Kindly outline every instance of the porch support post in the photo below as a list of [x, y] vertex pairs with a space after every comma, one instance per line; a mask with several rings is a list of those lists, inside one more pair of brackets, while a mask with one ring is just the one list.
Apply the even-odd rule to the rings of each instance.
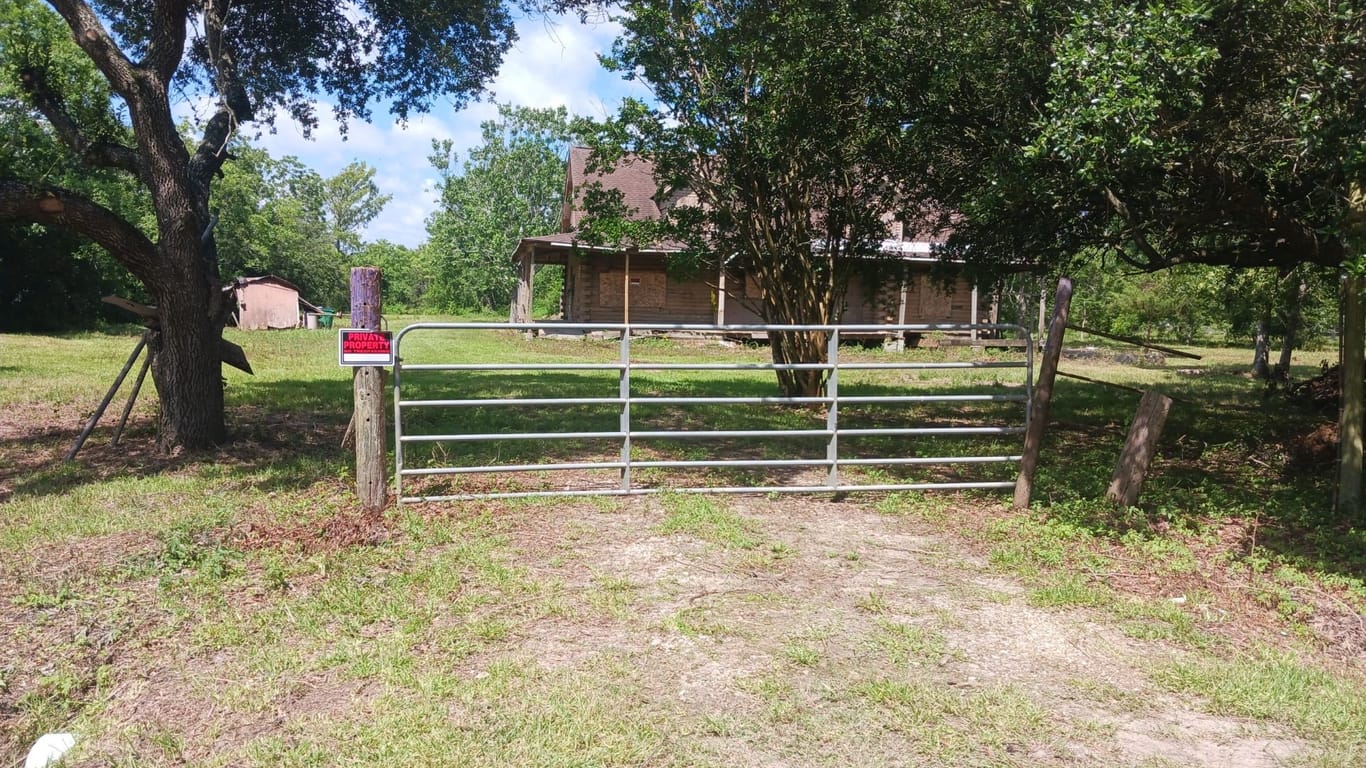
[[[974, 327], [979, 321], [979, 292], [977, 284], [974, 282], [972, 286], [971, 295], [970, 322]], [[976, 342], [980, 336], [977, 328], [973, 327], [970, 332], [971, 341]]]
[[515, 292], [510, 317], [510, 322], [517, 323], [531, 322], [532, 295], [534, 268], [534, 249], [529, 249], [525, 256], [519, 259], [518, 268], [518, 281]]
[[[627, 248], [624, 253], [623, 296], [622, 322], [625, 326], [630, 324], [630, 296], [631, 274], [631, 255], [634, 248]], [[630, 335], [627, 331], [622, 335]]]
[[725, 325], [726, 290], [727, 292], [726, 279], [726, 269], [724, 261], [722, 259], [719, 269], [717, 296], [716, 325]]

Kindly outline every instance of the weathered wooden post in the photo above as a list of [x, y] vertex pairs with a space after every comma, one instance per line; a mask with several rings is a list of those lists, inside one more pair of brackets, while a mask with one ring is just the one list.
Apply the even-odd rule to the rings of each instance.
[[1025, 439], [1019, 474], [1015, 485], [1013, 505], [1016, 510], [1027, 509], [1030, 503], [1035, 472], [1038, 464], [1042, 440], [1050, 414], [1052, 391], [1057, 372], [1069, 312], [1073, 286], [1071, 278], [1063, 276], [1059, 281], [1052, 316], [1049, 324], [1047, 341], [1042, 353], [1043, 360], [1030, 407], [1030, 420]]
[[[353, 382], [356, 471], [356, 490], [363, 510], [370, 512], [382, 510], [387, 505], [388, 471], [387, 467], [384, 371], [381, 366], [359, 366], [354, 369]], [[373, 331], [381, 331], [381, 270], [376, 267], [355, 267], [350, 271], [351, 327]]]
[[1135, 507], [1172, 404], [1171, 398], [1153, 391], [1144, 391], [1106, 493], [1109, 500], [1123, 507]]
[[1366, 342], [1366, 309], [1361, 295], [1366, 287], [1366, 278], [1350, 273], [1343, 282], [1343, 315], [1341, 379], [1341, 407], [1339, 421], [1339, 484], [1336, 508], [1343, 516], [1354, 517], [1360, 514], [1362, 503], [1363, 449], [1363, 424], [1366, 420], [1366, 408], [1363, 404], [1363, 378], [1366, 374], [1366, 357], [1363, 347]]

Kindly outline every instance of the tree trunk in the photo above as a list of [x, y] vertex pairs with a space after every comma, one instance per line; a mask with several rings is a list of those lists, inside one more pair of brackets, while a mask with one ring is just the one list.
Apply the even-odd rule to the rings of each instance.
[[[806, 363], [826, 363], [829, 335], [827, 331], [772, 331], [769, 335], [773, 361], [777, 364]], [[786, 396], [793, 397], [817, 397], [824, 394], [828, 371], [818, 369], [799, 370], [777, 370], [778, 383]]]
[[1366, 406], [1363, 402], [1363, 379], [1366, 374], [1366, 309], [1363, 305], [1362, 296], [1366, 278], [1349, 274], [1343, 285], [1343, 314], [1341, 382], [1341, 403], [1339, 427], [1339, 462], [1337, 508], [1342, 515], [1355, 517], [1361, 513], [1363, 462], [1363, 431], [1366, 427]]
[[1257, 322], [1254, 335], [1254, 356], [1251, 366], [1251, 373], [1254, 379], [1270, 379], [1268, 321], [1264, 315]]
[[1285, 329], [1279, 358], [1274, 370], [1276, 376], [1282, 379], [1288, 379], [1293, 351], [1297, 343], [1297, 338], [1302, 316], [1301, 306], [1308, 293], [1308, 281], [1302, 277], [1295, 279], [1297, 273], [1292, 273], [1293, 289], [1287, 293], [1285, 311]]
[[162, 328], [154, 341], [155, 360], [153, 378], [160, 401], [158, 421], [158, 450], [164, 453], [177, 448], [200, 449], [220, 444], [225, 437], [223, 384], [218, 344], [222, 326], [209, 321], [210, 311], [206, 295], [197, 285], [182, 285], [182, 281], [164, 281], [155, 288]]
[[210, 221], [208, 176], [200, 178], [192, 172], [189, 154], [173, 120], [163, 84], [145, 78], [129, 108], [144, 163], [141, 176], [152, 196], [158, 224], [158, 253], [162, 267], [147, 286], [157, 301], [161, 331], [157, 342], [153, 377], [160, 400], [158, 450], [168, 452], [176, 448], [199, 449], [223, 443], [225, 435], [223, 384], [219, 343], [226, 314]]

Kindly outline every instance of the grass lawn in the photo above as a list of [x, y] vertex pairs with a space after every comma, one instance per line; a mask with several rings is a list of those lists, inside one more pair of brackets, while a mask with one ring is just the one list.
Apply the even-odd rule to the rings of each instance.
[[[1205, 359], [1134, 367], [1098, 359], [1065, 359], [1062, 370], [1177, 397], [1139, 508], [1119, 511], [1100, 501], [1138, 395], [1096, 384], [1060, 379], [1031, 512], [1011, 513], [1004, 495], [987, 492], [724, 497], [666, 493], [645, 499], [561, 498], [414, 505], [363, 515], [351, 499], [351, 455], [339, 446], [350, 412], [350, 374], [336, 366], [335, 331], [228, 332], [246, 351], [258, 375], [225, 372], [232, 443], [213, 453], [157, 456], [152, 451], [155, 397], [144, 397], [119, 448], [108, 445], [118, 400], [75, 463], [60, 460], [136, 341], [137, 328], [66, 336], [0, 335], [0, 766], [17, 764], [38, 734], [69, 729], [81, 735], [73, 765], [406, 765], [537, 766], [917, 765], [934, 766], [1355, 766], [1366, 762], [1366, 523], [1334, 518], [1331, 471], [1300, 440], [1326, 419], [1246, 379], [1244, 350], [1196, 349]], [[413, 336], [410, 360], [615, 360], [617, 342], [457, 334]], [[517, 415], [496, 408], [414, 416], [410, 432], [615, 429], [613, 406]], [[479, 397], [491, 393], [597, 394], [612, 376], [412, 375], [412, 396]], [[602, 446], [501, 441], [416, 450], [408, 465], [469, 462], [532, 463], [582, 459]], [[1007, 373], [922, 371], [840, 381], [861, 393], [978, 391], [1014, 385]], [[658, 409], [638, 414], [643, 423], [743, 428], [819, 421], [815, 409]], [[636, 378], [637, 393], [773, 393], [767, 376], [658, 372]], [[765, 360], [766, 349], [649, 339], [643, 352], [660, 361]], [[1011, 442], [997, 439], [871, 442], [847, 450], [932, 455], [1005, 450]], [[957, 425], [1007, 418], [1010, 406], [921, 406], [915, 418]], [[797, 440], [716, 446], [727, 455], [803, 456], [820, 448]], [[1010, 466], [867, 471], [870, 480], [1010, 473]], [[638, 445], [641, 457], [702, 458], [701, 445]], [[498, 481], [501, 489], [535, 489], [559, 480], [545, 473]], [[1292, 378], [1309, 378], [1331, 351], [1298, 355]], [[881, 425], [899, 415], [872, 406], [847, 418]], [[707, 470], [701, 481], [766, 480], [737, 470]], [[883, 361], [891, 354], [868, 349], [850, 354]], [[950, 360], [961, 351], [913, 352]]]

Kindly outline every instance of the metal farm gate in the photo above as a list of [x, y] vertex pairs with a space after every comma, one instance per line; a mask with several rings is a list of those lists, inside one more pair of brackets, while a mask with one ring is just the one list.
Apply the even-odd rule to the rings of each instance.
[[[1027, 331], [1020, 326], [992, 324], [821, 326], [631, 324], [417, 323], [396, 333], [393, 375], [396, 495], [401, 502], [542, 496], [635, 495], [668, 492], [747, 493], [883, 491], [1014, 487], [1013, 478], [906, 478], [904, 472], [937, 465], [1017, 465], [1026, 428], [1033, 385], [1033, 348]], [[686, 335], [718, 342], [773, 331], [827, 331], [827, 362], [782, 365], [765, 360], [699, 362], [661, 353], [655, 334]], [[841, 342], [921, 334], [994, 332], [1015, 331], [1014, 360], [983, 352], [982, 345], [954, 347], [958, 359], [924, 360], [922, 352], [846, 353]], [[598, 337], [578, 359], [556, 359], [522, 350], [516, 362], [488, 361], [501, 355], [465, 351], [464, 362], [449, 362], [452, 331], [468, 344], [491, 344], [499, 352], [521, 343], [515, 331]], [[776, 390], [773, 371], [822, 370], [828, 378], [824, 396], [788, 397], [761, 392], [755, 379], [711, 385], [709, 393], [694, 394], [690, 376], [767, 375], [769, 390]], [[997, 407], [990, 423], [921, 415], [925, 422], [911, 420], [916, 408]], [[927, 391], [910, 379], [966, 373], [993, 377], [961, 391]], [[913, 447], [959, 438], [991, 443], [983, 453], [918, 454]], [[697, 406], [722, 408], [721, 416], [751, 420], [737, 428], [716, 428], [691, 415]], [[804, 443], [813, 455], [772, 455], [780, 445]], [[900, 377], [893, 386], [868, 384], [854, 379], [878, 375]], [[530, 414], [522, 424], [501, 417], [510, 409]], [[755, 472], [782, 473], [782, 482], [752, 479]], [[717, 359], [744, 355], [715, 346]], [[716, 484], [716, 471], [742, 475]], [[879, 450], [846, 451], [858, 441]], [[661, 387], [674, 390], [661, 395], [640, 390]], [[877, 410], [852, 416], [858, 408]]]

